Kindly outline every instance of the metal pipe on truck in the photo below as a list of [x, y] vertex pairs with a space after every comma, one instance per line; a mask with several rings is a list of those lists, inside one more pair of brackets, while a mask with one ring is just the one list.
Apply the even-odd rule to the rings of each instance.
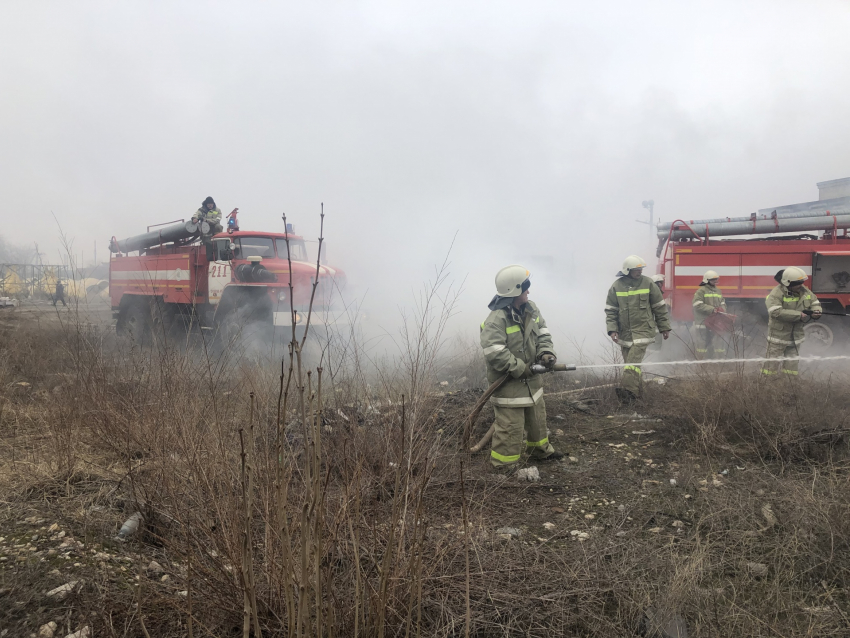
[[[749, 216], [719, 218], [695, 220], [682, 220], [695, 228], [699, 225], [721, 223], [744, 222], [752, 223], [754, 221], [782, 219], [836, 216], [850, 214], [850, 196], [831, 199], [784, 206], [774, 208], [762, 209]], [[666, 237], [672, 225], [672, 222], [658, 222], [657, 227], [658, 238]]]
[[127, 253], [155, 246], [159, 244], [180, 241], [198, 236], [199, 232], [198, 224], [190, 222], [181, 222], [162, 227], [152, 231], [134, 236], [121, 240], [111, 240], [109, 248], [112, 253]]
[[850, 228], [850, 213], [838, 215], [820, 215], [812, 217], [780, 217], [756, 221], [710, 222], [697, 221], [688, 224], [690, 228], [678, 228], [670, 232], [670, 225], [664, 230], [659, 229], [658, 236], [660, 240], [665, 241], [668, 236], [675, 241], [693, 237], [694, 233], [700, 237], [712, 237], [742, 235], [753, 235], [808, 231], [823, 231], [835, 228], [842, 229]]

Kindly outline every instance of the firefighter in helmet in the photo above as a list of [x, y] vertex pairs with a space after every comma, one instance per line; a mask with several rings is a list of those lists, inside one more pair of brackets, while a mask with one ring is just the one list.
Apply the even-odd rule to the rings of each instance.
[[713, 270], [709, 270], [704, 274], [702, 282], [694, 294], [693, 301], [694, 323], [696, 346], [696, 355], [698, 359], [719, 357], [726, 354], [725, 343], [707, 327], [704, 325], [704, 321], [711, 315], [718, 312], [726, 312], [726, 302], [718, 286], [719, 274]]
[[192, 216], [192, 222], [196, 223], [205, 222], [209, 225], [209, 232], [203, 235], [204, 242], [208, 243], [213, 235], [222, 232], [223, 228], [221, 224], [222, 215], [213, 198], [209, 195], [203, 202], [201, 206]]
[[642, 383], [642, 371], [640, 367], [648, 345], [655, 341], [656, 328], [667, 339], [671, 330], [668, 309], [660, 289], [649, 277], [643, 275], [643, 268], [647, 265], [643, 259], [632, 254], [624, 261], [621, 271], [617, 273], [618, 278], [608, 291], [605, 308], [607, 332], [613, 341], [621, 347], [624, 362], [622, 387], [617, 389], [617, 394], [621, 401], [630, 403], [640, 396]]
[[497, 293], [489, 305], [491, 312], [481, 325], [480, 340], [486, 364], [488, 380], [493, 383], [508, 373], [511, 377], [494, 394], [492, 399], [495, 415], [495, 430], [492, 441], [491, 464], [499, 470], [514, 468], [522, 455], [523, 432], [526, 436], [526, 448], [532, 460], [549, 461], [563, 458], [563, 454], [555, 451], [548, 438], [542, 379], [532, 374], [531, 365], [538, 363], [550, 368], [557, 360], [550, 332], [536, 305], [527, 299], [531, 275], [524, 266], [511, 265], [499, 270], [495, 279]]
[[771, 359], [788, 357], [793, 359], [783, 361], [765, 362], [761, 372], [766, 375], [777, 375], [780, 371], [795, 378], [798, 374], [799, 345], [805, 340], [804, 324], [821, 317], [821, 304], [813, 292], [804, 285], [808, 275], [800, 268], [792, 266], [780, 271], [773, 278], [779, 283], [766, 298], [766, 304], [769, 317], [766, 358]]

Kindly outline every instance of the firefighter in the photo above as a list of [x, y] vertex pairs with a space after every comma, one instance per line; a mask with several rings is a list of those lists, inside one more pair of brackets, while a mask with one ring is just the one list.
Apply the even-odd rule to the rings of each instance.
[[693, 301], [694, 322], [696, 346], [696, 355], [698, 359], [709, 358], [726, 355], [725, 343], [708, 328], [703, 324], [707, 317], [718, 312], [727, 312], [726, 303], [718, 286], [719, 274], [713, 270], [709, 270], [704, 274], [702, 282], [694, 294]]
[[538, 363], [550, 368], [557, 361], [550, 332], [536, 305], [528, 300], [530, 273], [521, 265], [511, 265], [499, 270], [495, 279], [497, 293], [489, 305], [491, 312], [481, 325], [480, 340], [486, 364], [488, 380], [492, 383], [509, 373], [510, 379], [495, 392], [492, 399], [495, 415], [495, 430], [492, 441], [491, 464], [499, 470], [506, 471], [515, 468], [522, 454], [523, 432], [526, 436], [526, 448], [532, 460], [551, 461], [563, 458], [563, 454], [554, 450], [548, 439], [545, 408], [541, 377], [532, 375], [531, 364]]
[[205, 243], [209, 242], [211, 237], [216, 234], [222, 232], [223, 228], [221, 224], [222, 215], [211, 196], [209, 196], [203, 202], [200, 208], [194, 214], [192, 218], [192, 223], [197, 223], [206, 221], [210, 228], [209, 233], [205, 234], [203, 238]]
[[643, 276], [644, 259], [632, 254], [625, 261], [617, 279], [609, 290], [605, 306], [607, 333], [616, 344], [620, 345], [624, 362], [622, 387], [617, 389], [617, 394], [621, 401], [630, 403], [640, 396], [642, 383], [642, 371], [639, 365], [642, 361], [648, 345], [655, 341], [656, 327], [664, 339], [668, 339], [671, 328], [667, 307], [660, 289], [649, 277]]
[[[766, 358], [771, 359], [785, 357], [794, 358], [787, 361], [765, 362], [761, 372], [766, 375], [775, 375], [781, 372], [795, 378], [798, 374], [799, 345], [805, 340], [804, 324], [821, 317], [821, 304], [813, 292], [803, 284], [808, 278], [801, 268], [792, 266], [778, 272], [773, 278], [779, 283], [766, 298], [766, 304], [769, 317]], [[814, 314], [810, 316], [802, 311], [809, 310]]]
[[57, 280], [55, 287], [53, 302], [54, 308], [60, 300], [63, 304], [63, 307], [68, 307], [64, 297], [64, 285], [61, 280]]

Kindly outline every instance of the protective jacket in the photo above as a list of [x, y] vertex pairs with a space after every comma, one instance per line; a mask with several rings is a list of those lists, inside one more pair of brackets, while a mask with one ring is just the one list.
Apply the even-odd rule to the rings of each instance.
[[532, 376], [526, 379], [520, 379], [528, 367], [545, 353], [556, 355], [550, 332], [536, 305], [530, 300], [518, 311], [512, 307], [494, 310], [481, 325], [480, 341], [487, 368], [488, 381], [492, 383], [508, 372], [512, 376], [493, 396], [493, 401], [496, 406], [522, 408], [535, 405], [543, 395], [541, 376]]
[[803, 310], [821, 311], [822, 307], [819, 301], [813, 292], [805, 286], [801, 286], [797, 293], [793, 292], [787, 287], [780, 284], [773, 289], [766, 299], [766, 305], [769, 317], [767, 342], [789, 346], [801, 344], [805, 339], [804, 324], [811, 320], [808, 317], [804, 320], [801, 314]]
[[717, 287], [704, 283], [699, 286], [693, 297], [694, 319], [695, 323], [702, 324], [707, 317], [714, 313], [716, 308], [720, 307], [724, 313], [726, 310], [726, 303], [721, 292]]
[[200, 220], [205, 221], [212, 225], [221, 223], [222, 212], [216, 207], [211, 210], [202, 207], [197, 210], [194, 216]]
[[637, 280], [627, 276], [622, 276], [614, 282], [608, 293], [605, 309], [607, 333], [618, 332], [620, 345], [627, 347], [655, 342], [656, 329], [661, 332], [671, 331], [671, 327], [667, 306], [660, 290], [649, 277], [643, 276]]

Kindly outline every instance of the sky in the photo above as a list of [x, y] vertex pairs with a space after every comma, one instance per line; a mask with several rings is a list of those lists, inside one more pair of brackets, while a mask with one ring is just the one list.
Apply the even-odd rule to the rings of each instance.
[[239, 206], [242, 229], [280, 231], [282, 211], [305, 238], [316, 239], [320, 204], [324, 203], [328, 262], [348, 273], [350, 298], [362, 299], [373, 323], [391, 330], [400, 312], [450, 253], [450, 279], [464, 288], [452, 327], [473, 341], [493, 291], [493, 276], [504, 265], [520, 262], [532, 269], [532, 295], [560, 341], [604, 339], [604, 296], [625, 256], [636, 252], [654, 264], [654, 247], [641, 201], [654, 199], [656, 219], [749, 215], [756, 209], [817, 199], [816, 182], [850, 176], [850, 65], [850, 6], [845, 2], [456, 2], [37, 2], [5, 0], [0, 6], [0, 198], [4, 212], [0, 237], [8, 243], [38, 244], [46, 262], [61, 259], [60, 228], [72, 241], [77, 259], [104, 261], [108, 240], [143, 232], [147, 225], [188, 217], [211, 194], [225, 213]]

